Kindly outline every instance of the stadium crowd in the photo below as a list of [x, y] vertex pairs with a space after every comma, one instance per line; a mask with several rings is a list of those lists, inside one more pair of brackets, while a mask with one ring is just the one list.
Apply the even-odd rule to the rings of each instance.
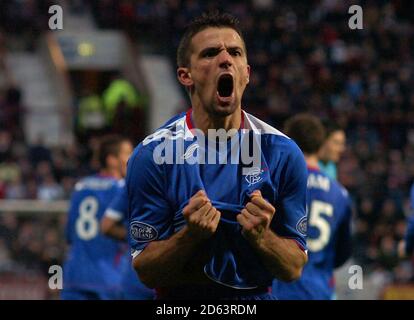
[[[412, 267], [400, 262], [397, 257], [397, 244], [404, 234], [406, 217], [410, 214], [408, 194], [414, 178], [414, 93], [409, 89], [414, 87], [414, 44], [411, 40], [414, 32], [414, 3], [409, 1], [360, 1], [364, 14], [364, 30], [350, 30], [348, 25], [350, 1], [307, 1], [290, 3], [268, 0], [234, 1], [220, 8], [234, 14], [240, 19], [246, 40], [249, 62], [252, 67], [252, 73], [244, 102], [247, 111], [279, 128], [288, 117], [298, 112], [308, 111], [321, 117], [336, 120], [347, 132], [347, 150], [339, 164], [339, 180], [349, 191], [355, 204], [353, 261], [363, 266], [366, 272], [374, 271], [395, 282], [409, 282], [413, 277]], [[0, 199], [68, 199], [75, 179], [95, 169], [92, 153], [97, 143], [93, 138], [87, 145], [76, 144], [69, 148], [46, 148], [41, 141], [35, 145], [27, 145], [22, 132], [22, 120], [24, 108], [21, 104], [21, 91], [9, 82], [0, 88]], [[207, 9], [216, 8], [217, 1], [174, 0], [166, 1], [92, 0], [76, 6], [76, 10], [81, 10], [82, 5], [90, 5], [100, 28], [122, 28], [139, 42], [147, 39], [174, 60], [178, 40], [187, 21]], [[47, 221], [43, 225], [22, 221], [10, 214], [0, 216], [0, 272], [5, 261], [28, 262], [33, 266], [61, 258], [59, 236]], [[24, 240], [34, 232], [45, 235], [28, 247]], [[4, 68], [4, 36], [0, 35], [0, 68]]]

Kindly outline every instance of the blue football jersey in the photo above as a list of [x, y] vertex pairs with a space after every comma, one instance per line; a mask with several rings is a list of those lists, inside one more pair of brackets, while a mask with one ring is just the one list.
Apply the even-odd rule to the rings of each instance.
[[[302, 250], [306, 250], [305, 231], [302, 224], [306, 219], [306, 166], [302, 152], [292, 140], [271, 126], [243, 111], [241, 127], [232, 138], [221, 142], [196, 134], [192, 122], [192, 109], [172, 119], [138, 145], [129, 161], [126, 180], [130, 210], [130, 243], [135, 257], [152, 241], [167, 239], [182, 228], [186, 224], [182, 211], [194, 194], [203, 188], [212, 203], [222, 214], [216, 233], [208, 240], [206, 250], [209, 254], [209, 259], [203, 270], [212, 283], [235, 289], [252, 289], [260, 287], [270, 287], [273, 278], [248, 242], [241, 234], [241, 227], [235, 218], [250, 200], [250, 194], [255, 190], [260, 190], [264, 198], [276, 208], [276, 213], [271, 223], [272, 230], [280, 236], [294, 239]], [[253, 151], [250, 165], [244, 158], [246, 150]], [[193, 298], [199, 291], [189, 290], [189, 297]]]
[[282, 300], [287, 299], [304, 299], [308, 300], [313, 299], [318, 300], [331, 299], [334, 293], [334, 281], [333, 274], [334, 268], [338, 267], [344, 263], [349, 257], [351, 252], [351, 237], [350, 233], [351, 215], [351, 206], [347, 191], [336, 181], [330, 178], [325, 174], [316, 169], [309, 169], [308, 173], [308, 188], [307, 199], [308, 221], [307, 231], [308, 261], [304, 268], [300, 279], [291, 283], [287, 283], [274, 280], [273, 291], [278, 298]]
[[[154, 298], [155, 294], [154, 290], [152, 290], [143, 285], [132, 266], [132, 259], [130, 252], [126, 252], [123, 262], [122, 269], [122, 276], [120, 298], [128, 300], [150, 300]], [[128, 202], [127, 190], [124, 183], [124, 185], [118, 192], [105, 212], [105, 216], [110, 218], [123, 224], [128, 231], [129, 225]]]
[[404, 240], [405, 240], [405, 254], [409, 256], [413, 254], [414, 248], [414, 213], [413, 215], [414, 209], [414, 183], [411, 188], [410, 195], [410, 199], [411, 215], [408, 219], [406, 232]]
[[100, 292], [102, 297], [116, 299], [121, 279], [121, 262], [126, 250], [125, 245], [101, 234], [100, 229], [100, 221], [107, 207], [120, 188], [119, 181], [111, 177], [95, 175], [83, 179], [76, 184], [71, 198], [68, 219], [66, 227], [66, 236], [70, 247], [64, 267], [64, 279], [63, 291], [80, 290], [99, 293], [93, 296], [100, 298]]

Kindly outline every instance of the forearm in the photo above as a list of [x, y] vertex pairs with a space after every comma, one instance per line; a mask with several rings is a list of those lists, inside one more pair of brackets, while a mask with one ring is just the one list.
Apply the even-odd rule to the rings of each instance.
[[296, 242], [291, 239], [280, 237], [270, 230], [267, 230], [259, 241], [249, 241], [261, 258], [265, 266], [275, 278], [285, 281], [293, 281], [299, 278], [301, 275], [302, 270], [307, 261], [307, 256], [305, 252], [299, 248]]
[[202, 270], [203, 257], [199, 253], [203, 251], [199, 249], [204, 245], [202, 241], [195, 238], [190, 235], [186, 226], [167, 240], [151, 242], [134, 260], [133, 264], [142, 282], [150, 288], [161, 287], [174, 286], [199, 283], [203, 283], [207, 281]]
[[103, 234], [117, 240], [123, 241], [127, 241], [127, 231], [126, 227], [121, 224], [117, 221], [114, 221], [114, 220], [107, 217], [104, 217], [101, 222], [101, 229]]
[[125, 227], [120, 225], [115, 225], [111, 227], [105, 234], [115, 239], [123, 241], [127, 241], [127, 231]]

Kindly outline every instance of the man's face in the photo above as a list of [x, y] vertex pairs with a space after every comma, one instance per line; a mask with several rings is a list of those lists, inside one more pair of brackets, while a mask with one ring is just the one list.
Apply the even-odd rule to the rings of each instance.
[[[210, 27], [198, 33], [192, 38], [191, 45], [190, 66], [187, 68], [178, 68], [178, 75], [181, 83], [190, 87], [191, 97], [193, 105], [200, 105], [207, 113], [222, 116], [226, 116], [234, 113], [241, 104], [242, 95], [249, 80], [250, 67], [247, 63], [246, 53], [244, 44], [238, 33], [234, 30], [230, 28], [216, 28]], [[188, 82], [183, 82], [180, 76], [180, 70], [188, 73]]]
[[126, 176], [127, 166], [127, 162], [133, 150], [133, 147], [131, 143], [127, 141], [126, 141], [122, 143], [120, 147], [120, 151], [118, 157], [119, 166], [122, 177], [124, 177]]
[[335, 162], [335, 163], [339, 161], [341, 156], [345, 150], [346, 146], [346, 137], [344, 131], [340, 130], [331, 133], [324, 144], [321, 150], [321, 158], [326, 161], [331, 161]]

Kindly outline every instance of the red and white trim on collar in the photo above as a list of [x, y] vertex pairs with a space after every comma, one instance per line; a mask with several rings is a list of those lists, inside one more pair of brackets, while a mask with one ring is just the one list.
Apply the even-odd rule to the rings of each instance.
[[[186, 124], [189, 130], [193, 130], [195, 128], [192, 121], [192, 108], [190, 108], [186, 113]], [[243, 111], [241, 109], [241, 120], [240, 129], [245, 129], [245, 116]]]

